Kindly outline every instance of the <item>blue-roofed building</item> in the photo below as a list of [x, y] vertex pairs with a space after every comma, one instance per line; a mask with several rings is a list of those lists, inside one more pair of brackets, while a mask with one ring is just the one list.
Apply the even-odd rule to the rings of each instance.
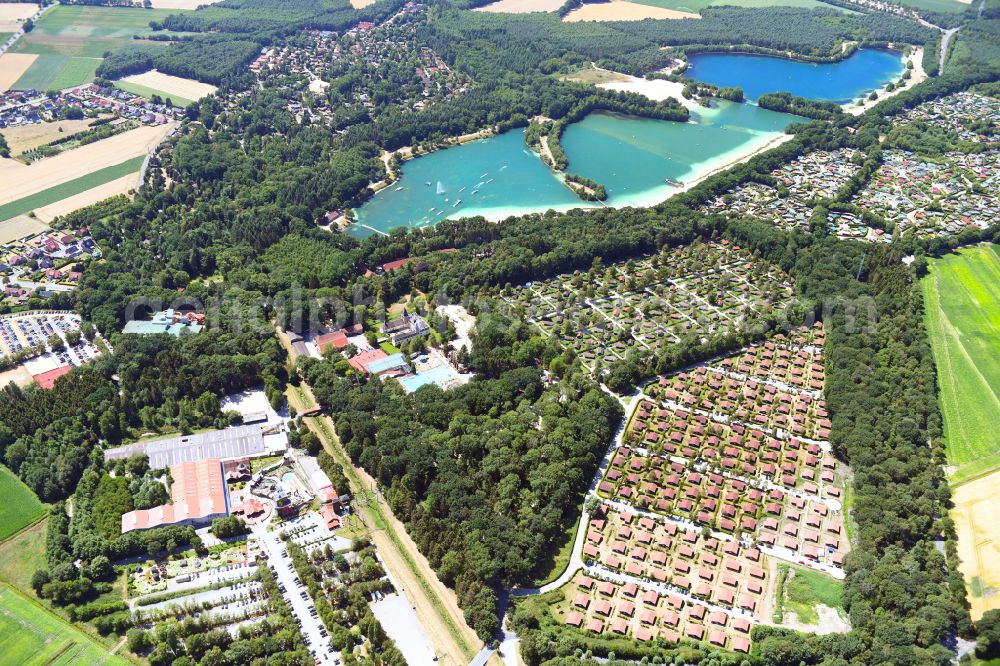
[[370, 374], [375, 375], [379, 375], [394, 371], [405, 372], [409, 372], [409, 367], [403, 354], [397, 353], [373, 360], [367, 363], [365, 367]]
[[171, 308], [155, 315], [152, 320], [147, 321], [141, 320], [134, 320], [127, 322], [122, 332], [143, 335], [166, 334], [178, 336], [183, 332], [195, 334], [200, 332], [204, 327], [204, 314], [194, 313], [182, 313], [176, 312]]

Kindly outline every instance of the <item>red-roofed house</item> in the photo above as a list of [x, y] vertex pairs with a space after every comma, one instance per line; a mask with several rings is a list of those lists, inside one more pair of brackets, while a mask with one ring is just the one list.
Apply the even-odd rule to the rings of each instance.
[[72, 370], [72, 366], [66, 365], [54, 369], [34, 376], [32, 376], [42, 389], [53, 389], [56, 379], [68, 373]]

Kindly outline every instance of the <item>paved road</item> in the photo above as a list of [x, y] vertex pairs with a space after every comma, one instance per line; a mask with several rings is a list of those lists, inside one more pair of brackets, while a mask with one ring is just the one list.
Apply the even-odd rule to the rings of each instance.
[[[322, 636], [323, 625], [321, 620], [311, 614], [315, 606], [304, 585], [300, 586], [296, 583], [297, 575], [294, 570], [291, 558], [281, 556], [286, 547], [276, 532], [268, 532], [262, 523], [251, 528], [268, 555], [268, 563], [273, 566], [276, 579], [285, 589], [283, 596], [293, 612], [294, 616], [302, 622], [300, 632], [309, 642], [309, 647], [322, 665], [340, 664], [340, 654], [334, 651], [329, 651], [330, 641]], [[301, 592], [307, 592], [303, 600]]]

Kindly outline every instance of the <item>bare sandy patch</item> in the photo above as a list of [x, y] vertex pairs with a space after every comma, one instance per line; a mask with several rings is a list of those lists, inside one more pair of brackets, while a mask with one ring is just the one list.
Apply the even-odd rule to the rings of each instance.
[[93, 118], [79, 120], [65, 120], [49, 123], [42, 123], [6, 128], [1, 131], [9, 146], [13, 156], [46, 144], [58, 139], [67, 137], [82, 131], [90, 126], [94, 122]]
[[4, 372], [0, 372], [0, 388], [4, 387], [8, 384], [12, 382], [20, 387], [25, 387], [31, 384], [33, 380], [32, 375], [27, 371], [23, 365]]
[[518, 13], [551, 12], [558, 10], [564, 4], [564, 0], [498, 0], [492, 3], [475, 9], [475, 11], [498, 13]]
[[175, 96], [185, 99], [195, 101], [212, 94], [217, 90], [216, 86], [189, 79], [174, 76], [162, 73], [154, 69], [144, 73], [126, 77], [121, 80], [144, 86], [161, 92], [168, 96]]
[[0, 222], [0, 244], [4, 244], [46, 231], [49, 228], [47, 224], [37, 219], [32, 218], [26, 215], [22, 215]]
[[89, 174], [104, 168], [116, 165], [151, 151], [170, 130], [174, 126], [170, 123], [157, 126], [143, 126], [88, 145], [64, 152], [20, 169], [0, 169], [0, 176], [4, 181], [4, 186], [0, 192], [0, 204], [8, 203]]
[[656, 19], [660, 20], [692, 18], [697, 20], [702, 17], [698, 14], [668, 9], [618, 0], [594, 4], [585, 4], [581, 7], [571, 12], [563, 19], [568, 22], [587, 21], [636, 21], [646, 19]]
[[1000, 480], [1000, 470], [984, 477], [953, 488], [954, 507], [952, 514], [958, 538], [959, 568], [964, 577], [971, 606], [971, 616], [974, 621], [980, 619], [987, 610], [1000, 608], [1000, 522], [993, 519], [1000, 509], [1000, 492], [996, 489]]
[[924, 49], [921, 47], [914, 50], [906, 60], [914, 65], [910, 70], [911, 74], [909, 79], [890, 93], [885, 93], [883, 88], [880, 92], [879, 97], [873, 101], [866, 98], [863, 100], [863, 104], [850, 103], [842, 106], [843, 110], [852, 115], [860, 115], [883, 100], [899, 94], [904, 91], [924, 81], [928, 78], [922, 64]]
[[[36, 54], [20, 54], [4, 53], [0, 58], [0, 90], [6, 91], [10, 89], [38, 57]], [[5, 6], [0, 3], [0, 7]]]
[[613, 81], [596, 84], [599, 88], [616, 91], [637, 93], [655, 101], [662, 101], [668, 98], [674, 98], [686, 108], [691, 109], [698, 106], [694, 101], [684, 98], [682, 94], [684, 85], [678, 82], [659, 79], [650, 80], [621, 74], [625, 81]]
[[364, 8], [373, 4], [377, 0], [350, 0], [350, 3], [353, 8], [358, 9]]
[[0, 5], [0, 32], [16, 32], [21, 29], [24, 20], [34, 15], [38, 10], [38, 5], [30, 3], [4, 3]]
[[127, 193], [135, 188], [137, 184], [138, 169], [136, 173], [132, 173], [99, 186], [49, 205], [39, 208], [34, 211], [37, 218], [47, 223], [59, 216], [68, 214], [80, 209], [94, 204], [114, 196]]
[[152, 0], [152, 8], [157, 9], [186, 10], [193, 10], [202, 5], [211, 5], [221, 0]]

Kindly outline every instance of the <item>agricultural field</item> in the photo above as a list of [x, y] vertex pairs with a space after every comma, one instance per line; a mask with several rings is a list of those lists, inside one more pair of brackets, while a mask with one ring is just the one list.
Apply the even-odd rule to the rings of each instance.
[[150, 21], [159, 21], [175, 11], [169, 10], [73, 5], [60, 5], [48, 11], [40, 18], [32, 32], [20, 38], [8, 52], [15, 54], [38, 54], [38, 58], [18, 79], [12, 88], [19, 89], [58, 90], [84, 83], [93, 79], [94, 73], [105, 53], [135, 43], [161, 45], [166, 43], [132, 39], [134, 35], [144, 36], [153, 34], [149, 26]]
[[172, 127], [171, 123], [161, 125], [140, 127], [57, 155], [27, 166], [7, 161], [0, 167], [0, 176], [6, 185], [0, 195], [0, 220], [5, 220], [63, 200], [138, 171], [145, 156]]
[[568, 22], [589, 21], [638, 21], [646, 19], [655, 19], [660, 20], [689, 18], [700, 19], [700, 15], [690, 11], [667, 8], [650, 4], [641, 4], [623, 0], [613, 0], [595, 4], [585, 4], [569, 13], [563, 19]]
[[24, 20], [29, 18], [35, 14], [39, 8], [38, 3], [16, 2], [0, 4], [0, 43], [5, 43], [11, 34], [21, 29]]
[[929, 273], [921, 282], [925, 308], [925, 318], [937, 365], [940, 402], [944, 421], [944, 434], [950, 481], [954, 486], [1000, 467], [1000, 449], [993, 431], [997, 414], [1000, 410], [1000, 274], [1000, 256], [995, 245], [983, 244], [931, 261]]
[[722, 5], [754, 8], [780, 6], [785, 7], [796, 7], [810, 9], [816, 8], [837, 9], [837, 7], [824, 3], [819, 0], [629, 0], [633, 3], [674, 10], [689, 12], [697, 12], [705, 7]]
[[[85, 57], [71, 57], [63, 55], [46, 53], [37, 55], [30, 66], [9, 88], [17, 90], [60, 90], [82, 84], [92, 80], [102, 59]], [[20, 40], [14, 44], [21, 44]]]
[[564, 0], [498, 0], [492, 3], [475, 9], [477, 11], [500, 13], [520, 13], [543, 12], [553, 12], [557, 10], [564, 4]]
[[22, 54], [4, 53], [0, 58], [0, 92], [12, 89], [15, 84], [21, 77], [31, 66], [38, 57], [36, 54]]
[[686, 246], [662, 255], [624, 262], [607, 267], [594, 266], [589, 273], [578, 272], [505, 290], [501, 297], [517, 316], [522, 316], [545, 336], [557, 336], [565, 346], [574, 350], [587, 368], [597, 374], [625, 357], [632, 348], [650, 354], [663, 347], [676, 343], [689, 336], [729, 330], [734, 324], [777, 310], [794, 294], [789, 278], [774, 267], [753, 260], [749, 254], [724, 242]]
[[0, 542], [40, 518], [45, 513], [45, 507], [33, 492], [26, 486], [6, 467], [0, 465]]
[[9, 586], [0, 585], [0, 649], [6, 661], [27, 666], [89, 666], [95, 664], [129, 664], [126, 660], [108, 653], [106, 649], [70, 624], [20, 594]]
[[199, 82], [194, 80], [168, 75], [153, 70], [144, 73], [130, 76], [116, 82], [115, 86], [128, 92], [148, 98], [157, 95], [164, 99], [170, 99], [174, 105], [186, 106], [198, 100], [215, 92], [216, 86]]
[[977, 621], [987, 610], [1000, 608], [1000, 525], [994, 518], [1000, 508], [996, 490], [1000, 477], [1000, 470], [953, 488], [954, 507], [952, 513], [958, 539], [959, 568], [965, 579], [972, 619]]
[[5, 128], [1, 131], [11, 151], [11, 155], [15, 156], [56, 140], [71, 136], [86, 129], [93, 123], [94, 119], [87, 118], [79, 120], [61, 120], [54, 122], [44, 122]]
[[971, 0], [967, 2], [962, 0], [899, 0], [899, 4], [921, 11], [946, 12], [961, 12], [968, 8], [971, 3]]
[[[0, 220], [6, 220], [76, 197], [95, 189], [101, 189], [99, 200], [121, 193], [121, 179], [138, 172], [144, 160], [144, 156], [137, 156], [121, 163], [100, 169], [70, 181], [62, 183], [6, 204], [0, 205]], [[108, 193], [103, 187], [111, 182], [116, 186]], [[82, 205], [96, 202], [90, 201]]]

